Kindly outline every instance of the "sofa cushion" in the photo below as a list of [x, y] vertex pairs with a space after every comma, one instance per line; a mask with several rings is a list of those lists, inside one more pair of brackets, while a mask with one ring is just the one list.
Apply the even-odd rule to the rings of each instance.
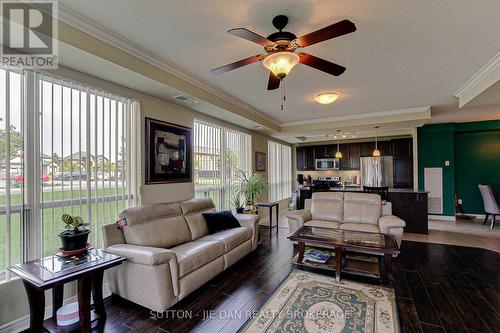
[[322, 220], [316, 220], [312, 219], [314, 220], [310, 220], [304, 223], [304, 225], [312, 227], [320, 227], [334, 229], [338, 229], [340, 225], [340, 223], [339, 222], [335, 222]]
[[180, 206], [177, 202], [173, 204], [162, 204], [146, 205], [129, 208], [120, 213], [120, 218], [126, 218], [127, 224], [123, 231], [124, 238], [128, 244], [155, 247], [169, 248], [191, 240], [191, 233], [181, 211]]
[[381, 215], [382, 210], [381, 205], [381, 198], [379, 194], [361, 193], [352, 193], [346, 192], [344, 195], [344, 210], [343, 223], [364, 223], [378, 225], [378, 221]]
[[198, 239], [195, 241], [219, 241], [224, 243], [224, 251], [227, 252], [231, 250], [244, 242], [252, 237], [252, 230], [248, 227], [241, 227], [237, 228], [229, 229], [221, 231], [216, 233], [205, 236]]
[[344, 223], [339, 226], [339, 230], [352, 231], [368, 232], [373, 233], [380, 233], [379, 227], [375, 225], [371, 224], [361, 223]]
[[228, 229], [241, 227], [240, 223], [232, 213], [228, 209], [223, 211], [206, 213], [201, 213], [206, 222], [209, 233], [212, 234], [224, 230]]
[[224, 254], [224, 243], [216, 241], [196, 241], [194, 242], [188, 242], [172, 248], [170, 250], [176, 253], [179, 266], [179, 277], [182, 277], [212, 261], [218, 257]]
[[192, 241], [209, 234], [207, 224], [205, 220], [202, 215], [202, 213], [215, 212], [216, 210], [214, 205], [212, 199], [207, 197], [208, 198], [196, 198], [189, 200], [181, 202], [180, 206], [188, 225], [191, 232]]
[[342, 222], [343, 212], [343, 200], [344, 194], [341, 192], [317, 192], [312, 194], [311, 213], [312, 219], [329, 221], [338, 222]]

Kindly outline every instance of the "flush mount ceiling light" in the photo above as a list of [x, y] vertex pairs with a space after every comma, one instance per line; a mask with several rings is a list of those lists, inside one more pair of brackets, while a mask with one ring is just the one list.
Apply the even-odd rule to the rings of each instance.
[[330, 104], [337, 100], [339, 96], [336, 92], [328, 92], [326, 93], [320, 93], [314, 96], [315, 101], [321, 104]]
[[287, 76], [294, 66], [298, 64], [300, 59], [298, 55], [294, 53], [286, 51], [278, 52], [270, 55], [265, 58], [263, 62], [263, 66], [267, 69], [271, 71], [276, 77], [282, 79]]

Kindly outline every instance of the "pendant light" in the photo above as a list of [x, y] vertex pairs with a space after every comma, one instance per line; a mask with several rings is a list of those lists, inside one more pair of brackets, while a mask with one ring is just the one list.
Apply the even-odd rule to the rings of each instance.
[[338, 159], [342, 158], [342, 153], [341, 153], [339, 148], [340, 134], [340, 130], [337, 130], [337, 151], [335, 155], [335, 158], [340, 158]]
[[379, 127], [380, 126], [376, 126], [374, 127], [376, 132], [375, 137], [375, 148], [372, 155], [374, 157], [380, 157], [381, 155], [380, 151], [378, 149], [378, 138], [377, 131]]

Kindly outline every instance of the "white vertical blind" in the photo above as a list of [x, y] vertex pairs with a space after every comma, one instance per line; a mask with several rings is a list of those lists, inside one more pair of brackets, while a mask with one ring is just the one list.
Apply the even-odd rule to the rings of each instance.
[[139, 203], [138, 189], [140, 182], [140, 159], [132, 156], [140, 156], [140, 115], [139, 103], [121, 96], [50, 75], [29, 71], [20, 71], [0, 68], [0, 280], [6, 277], [5, 268], [25, 258], [29, 259], [52, 253], [60, 247], [59, 233], [64, 227], [61, 218], [63, 213], [79, 215], [91, 224], [91, 236], [89, 240], [95, 247], [103, 247], [102, 226], [114, 222], [120, 210]]
[[269, 197], [271, 201], [278, 201], [291, 197], [292, 182], [291, 165], [291, 147], [272, 141], [268, 141], [268, 178], [270, 185]]
[[194, 125], [194, 148], [195, 188], [196, 196], [201, 197], [209, 196], [213, 199], [214, 203], [218, 209], [228, 209], [231, 196], [236, 190], [239, 178], [239, 170], [249, 173], [251, 170], [251, 136], [245, 133], [199, 120], [195, 120]]

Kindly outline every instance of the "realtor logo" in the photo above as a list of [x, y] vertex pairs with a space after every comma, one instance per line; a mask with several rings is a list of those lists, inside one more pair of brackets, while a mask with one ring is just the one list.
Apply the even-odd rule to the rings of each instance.
[[7, 66], [29, 68], [48, 68], [52, 69], [57, 68], [57, 53], [58, 49], [57, 36], [57, 3], [50, 1], [43, 1], [34, 0], [30, 1], [0, 1], [2, 23], [1, 40], [2, 45], [1, 52], [1, 64]]

